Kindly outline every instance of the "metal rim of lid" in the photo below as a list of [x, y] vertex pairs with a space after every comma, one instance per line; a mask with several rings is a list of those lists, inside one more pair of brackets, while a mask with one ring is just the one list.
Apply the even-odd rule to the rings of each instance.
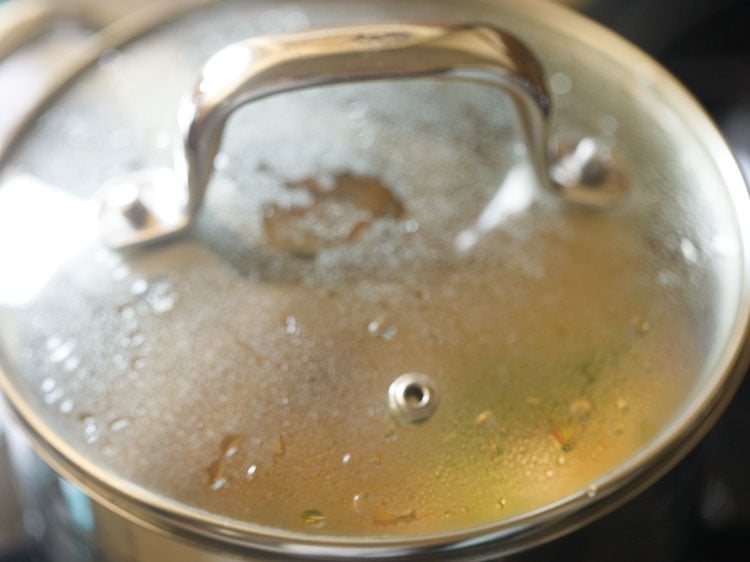
[[[670, 470], [701, 440], [731, 400], [750, 363], [750, 222], [738, 220], [743, 258], [742, 298], [732, 332], [709, 380], [692, 404], [646, 448], [583, 490], [537, 510], [459, 532], [393, 538], [351, 539], [315, 536], [258, 528], [192, 509], [123, 480], [94, 465], [57, 436], [29, 406], [0, 369], [0, 388], [7, 398], [15, 418], [42, 458], [64, 477], [82, 487], [93, 499], [130, 521], [157, 532], [194, 541], [226, 551], [293, 556], [311, 559], [348, 559], [374, 556], [399, 559], [428, 555], [435, 560], [478, 560], [516, 552], [559, 537], [591, 522], [628, 501]], [[722, 135], [692, 95], [663, 68], [642, 51], [605, 28], [565, 8], [540, 2], [516, 1], [511, 9], [522, 11], [540, 25], [554, 28], [568, 37], [600, 51], [603, 44], [607, 45], [606, 55], [623, 63], [648, 65], [652, 87], [662, 92], [689, 122], [720, 169], [738, 216], [750, 216], [750, 207], [745, 180]], [[72, 57], [69, 65], [54, 82], [46, 96], [22, 119], [6, 144], [0, 143], [0, 166], [5, 165], [10, 152], [36, 118], [59, 94], [106, 51], [121, 46], [184, 13], [220, 2], [217, 0], [191, 0], [178, 8], [148, 10], [105, 30]]]

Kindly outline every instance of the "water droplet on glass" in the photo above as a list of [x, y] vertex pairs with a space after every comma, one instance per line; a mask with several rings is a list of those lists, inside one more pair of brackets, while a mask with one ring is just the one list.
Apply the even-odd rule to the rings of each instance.
[[420, 227], [419, 222], [413, 219], [410, 219], [403, 223], [403, 232], [410, 234], [414, 234], [418, 232]]
[[589, 420], [593, 412], [593, 408], [590, 402], [584, 399], [579, 399], [570, 404], [569, 410], [569, 414], [572, 420], [579, 423], [584, 423]]
[[110, 424], [110, 430], [114, 432], [120, 431], [126, 428], [130, 425], [130, 420], [127, 418], [121, 418], [114, 421]]
[[496, 503], [496, 507], [499, 509], [503, 509], [506, 507], [507, 501], [505, 498], [500, 498]]
[[145, 365], [145, 361], [144, 359], [140, 357], [135, 357], [131, 362], [131, 368], [137, 371], [138, 370], [142, 369]]
[[74, 407], [74, 402], [70, 399], [66, 399], [61, 402], [59, 407], [59, 411], [64, 414], [68, 414], [71, 413]]
[[69, 357], [75, 349], [76, 345], [74, 341], [69, 341], [64, 343], [55, 349], [50, 355], [50, 360], [54, 363], [58, 363], [63, 361]]
[[553, 478], [554, 476], [554, 471], [552, 470], [548, 470], [546, 473], [547, 478]]
[[224, 439], [221, 445], [221, 455], [217, 461], [209, 468], [209, 478], [208, 485], [210, 489], [215, 490], [223, 488], [227, 482], [225, 474], [229, 460], [238, 452], [241, 442], [241, 437], [236, 435], [230, 435]]
[[698, 262], [699, 258], [699, 251], [695, 245], [691, 241], [687, 239], [682, 239], [680, 246], [682, 253], [686, 261], [694, 264]]
[[291, 335], [296, 335], [300, 333], [300, 329], [297, 323], [296, 318], [292, 316], [288, 316], [285, 320], [286, 332]]
[[587, 489], [587, 495], [589, 498], [593, 498], [597, 495], [598, 491], [598, 486], [594, 484], [591, 484]]
[[84, 419], [84, 435], [86, 442], [90, 444], [95, 443], [99, 439], [101, 432], [94, 418], [89, 416]]
[[359, 494], [357, 494], [353, 496], [352, 501], [352, 506], [354, 510], [358, 510], [361, 508], [362, 500], [362, 496]]
[[246, 472], [246, 478], [250, 480], [254, 479], [257, 472], [257, 465], [254, 464], [249, 466]]
[[617, 408], [621, 410], [622, 410], [626, 409], [628, 405], [627, 401], [622, 398], [618, 398], [616, 402]]
[[79, 367], [81, 362], [79, 357], [75, 356], [72, 356], [65, 360], [63, 367], [64, 366], [65, 371], [69, 372], [73, 372]]
[[48, 393], [52, 391], [56, 386], [56, 382], [55, 380], [50, 378], [45, 378], [40, 387], [41, 391], [44, 393]]
[[323, 513], [317, 510], [305, 510], [302, 515], [302, 519], [303, 523], [309, 526], [317, 528], [322, 528], [325, 524], [326, 518]]
[[145, 341], [145, 337], [142, 333], [138, 332], [136, 332], [131, 335], [130, 340], [132, 346], [136, 347], [142, 345]]
[[392, 340], [397, 335], [398, 331], [396, 327], [392, 325], [387, 325], [384, 319], [380, 318], [370, 322], [368, 325], [368, 332], [374, 336], [387, 341]]
[[230, 162], [230, 158], [228, 154], [224, 153], [218, 153], [214, 159], [213, 165], [215, 170], [220, 171], [225, 169], [229, 166]]
[[209, 486], [211, 490], [218, 490], [224, 487], [227, 482], [226, 478], [222, 477], [212, 481]]
[[142, 295], [146, 293], [149, 287], [148, 282], [144, 279], [140, 278], [133, 281], [131, 285], [131, 293], [135, 295]]
[[162, 314], [173, 309], [178, 297], [174, 293], [170, 292], [171, 288], [170, 281], [163, 279], [152, 285], [146, 296], [146, 301], [154, 312], [158, 314]]
[[168, 312], [174, 308], [175, 303], [176, 299], [174, 295], [160, 295], [158, 296], [154, 295], [149, 297], [148, 302], [151, 306], [151, 310], [152, 310], [158, 314], [162, 314]]
[[559, 72], [552, 75], [549, 82], [553, 93], [558, 96], [563, 96], [571, 93], [573, 89], [573, 83], [570, 77], [564, 73]]
[[64, 395], [64, 391], [60, 388], [55, 388], [48, 393], [44, 395], [44, 400], [46, 404], [51, 405], [57, 403]]
[[342, 463], [345, 464], [349, 463], [349, 462], [351, 459], [351, 455], [349, 454], [345, 454], [342, 458]]
[[123, 370], [127, 369], [129, 366], [127, 359], [121, 354], [117, 354], [112, 359], [114, 364], [118, 369]]
[[474, 421], [475, 425], [481, 429], [490, 430], [494, 429], [497, 425], [497, 421], [492, 411], [488, 409], [483, 411], [478, 415], [476, 417]]

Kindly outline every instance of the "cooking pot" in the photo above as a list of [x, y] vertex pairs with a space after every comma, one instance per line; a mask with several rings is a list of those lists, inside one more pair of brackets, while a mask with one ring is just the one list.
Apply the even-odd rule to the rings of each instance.
[[53, 555], [62, 560], [401, 559], [487, 560], [532, 548], [589, 523], [645, 490], [684, 457], [720, 415], [747, 368], [748, 278], [748, 195], [727, 145], [695, 102], [664, 70], [628, 44], [572, 12], [545, 3], [510, 1], [348, 3], [328, 0], [296, 6], [263, 1], [210, 3], [161, 27], [144, 19], [106, 35], [34, 115], [3, 156], [1, 256], [8, 273], [0, 286], [1, 384], [19, 429], [11, 447], [21, 487], [55, 533]]

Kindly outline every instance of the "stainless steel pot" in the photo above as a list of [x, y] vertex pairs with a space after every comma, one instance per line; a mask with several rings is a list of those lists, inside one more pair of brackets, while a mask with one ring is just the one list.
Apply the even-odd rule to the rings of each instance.
[[120, 28], [87, 57], [3, 157], [1, 258], [13, 274], [0, 289], [2, 387], [26, 438], [17, 440], [16, 460], [30, 444], [61, 477], [27, 479], [27, 493], [63, 533], [53, 551], [68, 559], [126, 560], [405, 559], [485, 560], [530, 548], [587, 524], [647, 488], [690, 450], [721, 413], [747, 367], [748, 273], [746, 187], [726, 144], [696, 104], [659, 66], [611, 34], [561, 8], [529, 2], [370, 2], [364, 5], [330, 1], [301, 6], [239, 2], [213, 5], [120, 46], [149, 27]]

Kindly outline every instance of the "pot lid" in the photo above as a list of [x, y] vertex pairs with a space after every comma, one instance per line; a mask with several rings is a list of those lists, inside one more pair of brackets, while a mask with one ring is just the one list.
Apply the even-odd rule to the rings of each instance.
[[[705, 116], [664, 71], [632, 48], [572, 13], [528, 2], [370, 2], [359, 5], [328, 1], [312, 7], [229, 1], [177, 21], [119, 49], [107, 52], [56, 98], [9, 155], [0, 193], [0, 256], [6, 272], [0, 282], [1, 381], [12, 405], [51, 463], [114, 505], [137, 504], [255, 538], [375, 545], [487, 533], [600, 501], [652, 465], [666, 465], [681, 443], [698, 434], [731, 392], [748, 314], [746, 192], [729, 151]], [[484, 25], [379, 24], [436, 17]], [[554, 115], [551, 138], [562, 152], [548, 161], [545, 122]], [[335, 30], [245, 41], [262, 35], [334, 26]], [[428, 77], [420, 80], [376, 81], [375, 67], [387, 78]], [[369, 83], [337, 84], [345, 73]], [[323, 64], [307, 51], [327, 48]], [[590, 175], [592, 186], [569, 187]]]

